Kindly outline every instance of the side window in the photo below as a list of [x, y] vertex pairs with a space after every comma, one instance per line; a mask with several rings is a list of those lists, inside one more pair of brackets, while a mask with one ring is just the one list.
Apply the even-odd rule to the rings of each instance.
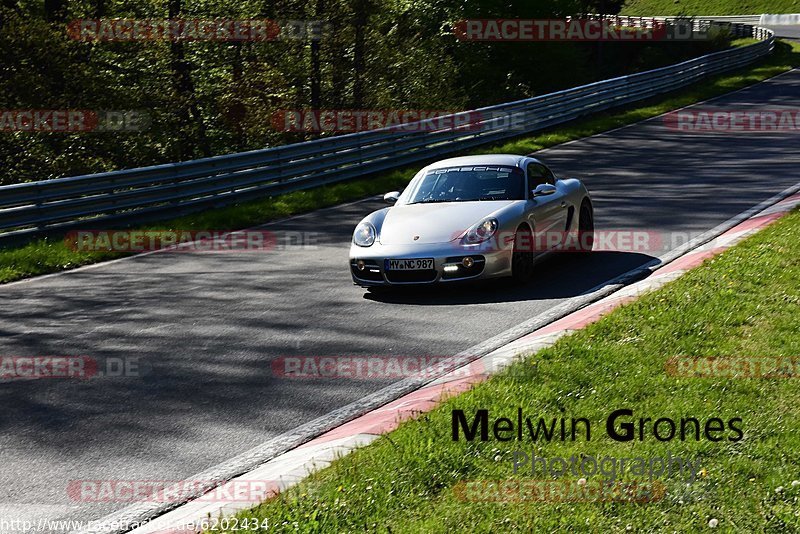
[[550, 169], [546, 167], [545, 166], [546, 179], [546, 183], [548, 183], [552, 185], [555, 185], [556, 181], [556, 179], [554, 175]]
[[555, 185], [555, 178], [552, 172], [546, 166], [536, 163], [529, 163], [528, 168], [529, 185], [532, 190], [537, 186], [543, 184], [548, 184]]

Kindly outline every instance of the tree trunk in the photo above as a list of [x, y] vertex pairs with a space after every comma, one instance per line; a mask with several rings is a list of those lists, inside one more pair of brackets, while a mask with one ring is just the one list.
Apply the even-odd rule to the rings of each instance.
[[240, 97], [243, 85], [243, 70], [242, 43], [238, 41], [233, 43], [234, 51], [234, 57], [232, 63], [232, 75], [233, 87], [232, 102], [228, 113], [234, 132], [234, 141], [238, 151], [243, 151], [245, 144], [245, 130], [244, 126], [246, 117], [246, 108]]
[[[311, 41], [310, 47], [311, 61], [311, 78], [310, 82], [311, 98], [311, 109], [318, 110], [322, 108], [321, 97], [321, 72], [320, 49], [320, 40], [316, 39]], [[316, 20], [323, 20], [325, 8], [325, 4], [324, 0], [317, 0], [315, 14]]]
[[[178, 134], [178, 152], [181, 160], [194, 158], [194, 144], [203, 156], [211, 156], [211, 149], [206, 134], [206, 129], [197, 102], [194, 83], [191, 77], [192, 67], [186, 59], [183, 43], [176, 41], [170, 41], [170, 60], [174, 84], [178, 99], [178, 116], [181, 123]], [[181, 18], [181, 0], [169, 0], [169, 19]], [[191, 134], [196, 130], [196, 135]]]
[[364, 88], [363, 84], [365, 73], [365, 43], [366, 25], [368, 21], [368, 13], [369, 3], [364, 0], [359, 0], [356, 4], [354, 49], [353, 64], [354, 75], [353, 84], [353, 109], [361, 109], [364, 105]]

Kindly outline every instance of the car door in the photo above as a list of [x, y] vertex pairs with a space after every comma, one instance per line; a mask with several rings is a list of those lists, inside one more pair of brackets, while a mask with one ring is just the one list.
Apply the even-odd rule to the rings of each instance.
[[[561, 246], [565, 238], [565, 234], [567, 218], [567, 205], [564, 192], [558, 185], [557, 180], [551, 170], [541, 163], [533, 162], [527, 165], [529, 192], [529, 202], [532, 206], [531, 210], [535, 222], [536, 242], [537, 247], [542, 247], [549, 250]], [[533, 196], [533, 189], [542, 184], [549, 184], [555, 186], [556, 191], [550, 195]]]

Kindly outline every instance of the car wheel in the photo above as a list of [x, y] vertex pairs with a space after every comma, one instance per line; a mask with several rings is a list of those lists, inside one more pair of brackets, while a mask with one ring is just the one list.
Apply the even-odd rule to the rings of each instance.
[[520, 227], [517, 231], [514, 238], [514, 246], [512, 254], [512, 279], [517, 283], [524, 284], [532, 277], [533, 271], [533, 236], [528, 228]]
[[584, 200], [580, 208], [578, 224], [578, 249], [580, 252], [587, 253], [591, 252], [594, 242], [594, 229], [593, 210], [589, 200]]

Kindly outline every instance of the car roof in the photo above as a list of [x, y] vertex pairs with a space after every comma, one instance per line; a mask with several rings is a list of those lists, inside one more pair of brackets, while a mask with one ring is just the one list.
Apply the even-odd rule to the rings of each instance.
[[486, 155], [480, 155], [466, 156], [451, 158], [439, 161], [426, 167], [426, 169], [435, 169], [455, 166], [478, 165], [493, 165], [516, 166], [521, 166], [523, 161], [527, 159], [533, 159], [526, 156], [509, 154], [490, 154]]

